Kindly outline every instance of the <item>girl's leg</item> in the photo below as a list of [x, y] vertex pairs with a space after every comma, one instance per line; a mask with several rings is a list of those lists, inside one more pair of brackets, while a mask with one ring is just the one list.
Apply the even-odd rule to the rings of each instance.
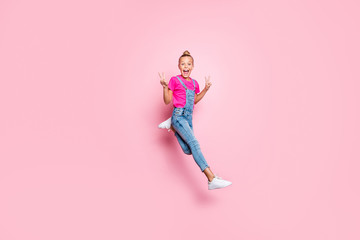
[[191, 119], [187, 119], [184, 117], [175, 116], [172, 120], [172, 125], [176, 131], [176, 135], [180, 135], [178, 139], [181, 146], [181, 142], [185, 143], [190, 149], [194, 159], [197, 164], [208, 179], [208, 188], [209, 190], [227, 187], [232, 184], [230, 181], [224, 180], [213, 173], [207, 163], [200, 149], [199, 143], [194, 136]]
[[208, 167], [203, 171], [206, 176], [207, 177], [209, 182], [211, 182], [215, 176], [213, 172], [211, 171], [209, 167]]
[[176, 117], [173, 120], [172, 124], [174, 128], [179, 135], [190, 148], [192, 154], [195, 161], [200, 168], [202, 172], [207, 168], [209, 167], [201, 151], [200, 146], [198, 142], [193, 133], [193, 131], [185, 117]]
[[[175, 137], [176, 136], [181, 147], [185, 154], [190, 155], [191, 155], [191, 150], [188, 144], [183, 140], [179, 134], [180, 133], [177, 133], [172, 124], [171, 126], [171, 130], [175, 133]], [[189, 125], [191, 129], [193, 132], [193, 127], [191, 121]]]
[[188, 155], [191, 155], [191, 150], [187, 143], [185, 142], [177, 132], [175, 132], [175, 135], [184, 153]]
[[188, 155], [191, 155], [191, 150], [187, 143], [186, 143], [176, 131], [173, 126], [172, 124], [170, 128], [173, 132], [174, 132], [177, 139], [184, 153]]
[[170, 128], [175, 134], [176, 130], [173, 128], [172, 124]]

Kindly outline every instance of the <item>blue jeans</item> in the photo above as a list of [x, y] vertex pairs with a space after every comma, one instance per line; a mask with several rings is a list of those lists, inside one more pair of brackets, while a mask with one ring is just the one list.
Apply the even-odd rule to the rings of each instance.
[[195, 161], [202, 171], [209, 167], [201, 151], [200, 146], [197, 140], [194, 135], [192, 121], [192, 111], [185, 108], [174, 108], [172, 116], [171, 123], [173, 127], [176, 131], [175, 135], [184, 153], [188, 155], [192, 154]]

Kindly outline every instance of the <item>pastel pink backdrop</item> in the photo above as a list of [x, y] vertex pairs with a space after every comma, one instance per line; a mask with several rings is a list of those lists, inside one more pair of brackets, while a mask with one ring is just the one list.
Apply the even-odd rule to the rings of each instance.
[[[0, 240], [37, 239], [174, 239], [331, 240], [360, 239], [359, 145], [360, 141], [359, 86], [359, 3], [355, 1], [172, 1], [4, 1], [0, 1], [0, 147]], [[195, 106], [194, 130], [206, 159], [214, 172], [234, 183], [230, 188], [207, 191], [207, 181], [191, 157], [183, 154], [174, 136], [166, 131], [157, 129], [157, 125], [170, 116], [172, 107], [163, 103], [158, 72], [165, 72], [167, 79], [179, 73], [176, 62], [184, 50], [189, 50], [196, 60], [192, 75], [204, 88], [204, 76], [210, 74], [213, 85], [202, 101]]]

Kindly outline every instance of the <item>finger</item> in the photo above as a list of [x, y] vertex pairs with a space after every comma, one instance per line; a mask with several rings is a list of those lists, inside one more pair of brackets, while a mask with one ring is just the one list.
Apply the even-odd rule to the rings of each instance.
[[163, 77], [161, 75], [160, 72], [158, 72], [160, 79]]

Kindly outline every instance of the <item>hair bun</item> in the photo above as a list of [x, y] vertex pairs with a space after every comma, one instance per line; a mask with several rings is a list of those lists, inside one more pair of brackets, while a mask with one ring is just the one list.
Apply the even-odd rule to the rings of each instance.
[[183, 52], [183, 55], [190, 55], [190, 52], [187, 50]]

